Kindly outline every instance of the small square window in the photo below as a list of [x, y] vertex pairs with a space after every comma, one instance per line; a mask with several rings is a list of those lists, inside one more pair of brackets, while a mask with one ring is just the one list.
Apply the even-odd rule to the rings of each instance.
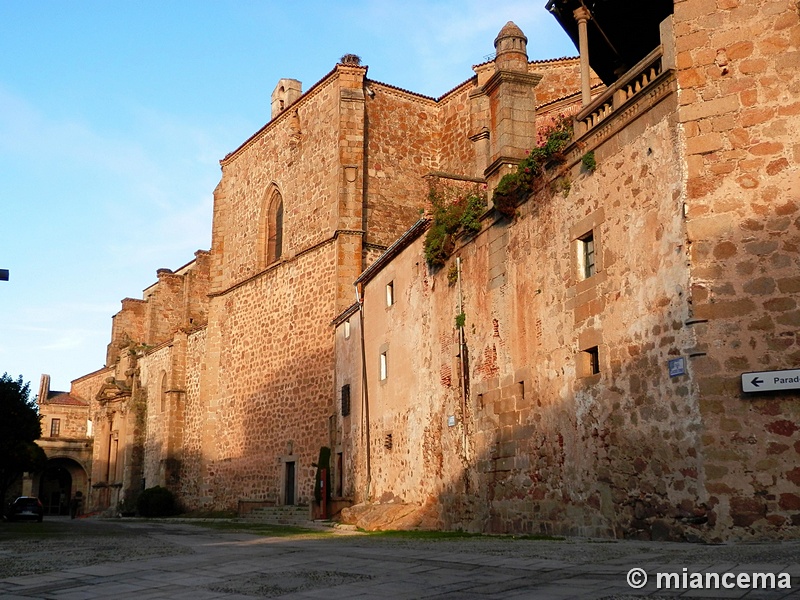
[[594, 231], [590, 232], [578, 239], [578, 257], [580, 274], [582, 279], [587, 279], [595, 275], [596, 271]]
[[579, 376], [582, 377], [588, 377], [599, 374], [600, 372], [599, 347], [595, 346], [586, 349], [580, 353]]
[[351, 407], [350, 394], [350, 384], [344, 384], [341, 389], [341, 412], [342, 416], [349, 416]]
[[50, 437], [58, 437], [60, 434], [60, 419], [54, 417], [51, 421], [51, 428]]
[[380, 380], [383, 381], [387, 379], [388, 375], [388, 369], [387, 352], [385, 351], [380, 354]]
[[393, 281], [387, 284], [386, 289], [386, 303], [387, 307], [393, 306], [394, 302], [394, 290]]
[[345, 339], [349, 339], [351, 334], [350, 329], [350, 321], [348, 318], [348, 320], [344, 322], [344, 335]]

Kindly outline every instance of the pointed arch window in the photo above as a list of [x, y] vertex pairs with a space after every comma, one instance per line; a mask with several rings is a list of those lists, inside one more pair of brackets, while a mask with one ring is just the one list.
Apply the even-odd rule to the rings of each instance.
[[279, 192], [275, 191], [270, 201], [268, 213], [268, 221], [267, 225], [268, 233], [266, 253], [268, 265], [280, 259], [282, 254], [283, 228], [283, 214], [284, 212], [282, 198]]

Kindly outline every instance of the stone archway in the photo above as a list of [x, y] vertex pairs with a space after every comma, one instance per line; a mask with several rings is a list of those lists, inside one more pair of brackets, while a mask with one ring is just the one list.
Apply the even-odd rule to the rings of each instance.
[[39, 498], [44, 506], [46, 515], [69, 515], [70, 500], [79, 490], [85, 499], [87, 495], [89, 478], [83, 466], [73, 459], [64, 457], [50, 458], [46, 467], [39, 480]]

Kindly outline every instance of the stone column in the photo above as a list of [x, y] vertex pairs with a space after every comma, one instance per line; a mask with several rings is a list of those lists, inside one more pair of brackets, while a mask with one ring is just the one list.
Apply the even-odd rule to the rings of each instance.
[[591, 14], [586, 7], [582, 6], [575, 10], [573, 14], [578, 24], [581, 79], [582, 105], [585, 107], [591, 102], [590, 75], [588, 40], [587, 23], [591, 18]]

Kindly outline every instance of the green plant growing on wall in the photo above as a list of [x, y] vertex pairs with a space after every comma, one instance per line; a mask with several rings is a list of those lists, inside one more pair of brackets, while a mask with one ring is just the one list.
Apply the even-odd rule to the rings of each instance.
[[537, 182], [541, 180], [546, 168], [553, 163], [560, 163], [564, 161], [563, 151], [572, 139], [573, 135], [573, 126], [571, 117], [561, 115], [553, 125], [540, 132], [536, 145], [520, 163], [515, 172], [504, 174], [493, 193], [492, 200], [496, 210], [507, 217], [513, 217], [516, 213], [516, 206], [533, 192]]
[[427, 232], [424, 244], [425, 256], [428, 265], [432, 268], [442, 267], [451, 254], [455, 246], [454, 237], [459, 234], [474, 235], [480, 231], [481, 227], [480, 217], [485, 212], [487, 204], [486, 193], [476, 187], [471, 190], [460, 190], [440, 185], [431, 185], [428, 199], [432, 209], [432, 223]]
[[581, 161], [583, 169], [589, 173], [593, 173], [596, 169], [597, 165], [594, 151], [589, 151], [582, 156]]
[[571, 188], [571, 181], [568, 177], [564, 176], [565, 177], [560, 177], [553, 181], [551, 188], [551, 193], [559, 193], [565, 198], [567, 198], [570, 192]]
[[464, 328], [466, 321], [466, 316], [464, 312], [463, 311], [455, 317], [455, 325], [457, 329], [460, 329]]
[[458, 267], [454, 262], [449, 268], [447, 278], [449, 287], [456, 284], [459, 278]]

